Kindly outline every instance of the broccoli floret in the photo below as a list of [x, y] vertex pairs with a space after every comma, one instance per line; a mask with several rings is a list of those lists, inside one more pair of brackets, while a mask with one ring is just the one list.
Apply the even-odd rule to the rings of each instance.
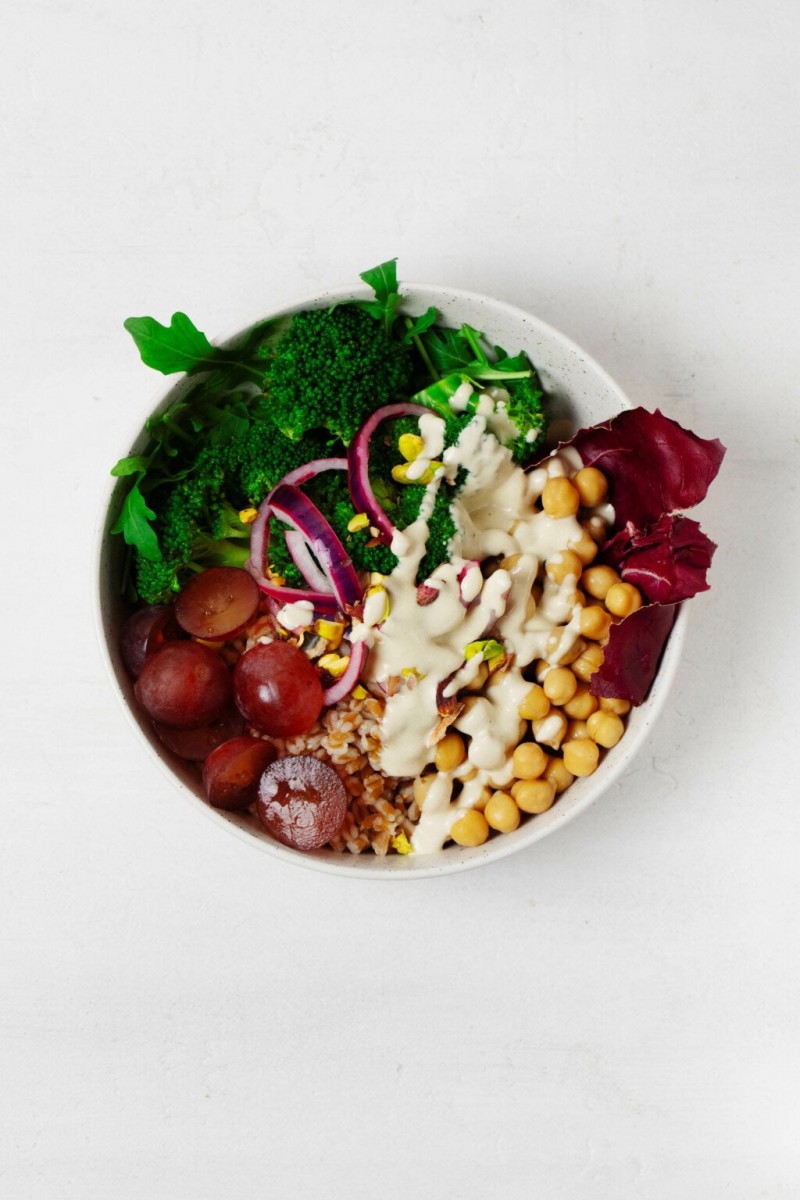
[[244, 567], [249, 555], [249, 528], [241, 522], [236, 511], [225, 501], [218, 502], [213, 514], [207, 514], [208, 529], [202, 528], [193, 512], [196, 496], [173, 493], [161, 524], [162, 560], [151, 561], [138, 553], [136, 563], [136, 587], [141, 598], [149, 604], [169, 602], [191, 574], [211, 566], [227, 566]]
[[262, 419], [254, 422], [246, 436], [229, 445], [226, 457], [226, 471], [229, 488], [244, 502], [257, 506], [266, 495], [288, 472], [317, 458], [330, 456], [332, 451], [324, 436], [312, 433], [297, 441], [284, 437], [269, 420]]
[[269, 398], [269, 413], [276, 426], [289, 438], [298, 439], [311, 430], [325, 430], [347, 444], [366, 418], [379, 407], [407, 393], [413, 372], [413, 356], [410, 348], [390, 335], [382, 323], [358, 307], [344, 304], [329, 310], [312, 310], [297, 314], [276, 348], [275, 355], [266, 372], [266, 388]]
[[544, 439], [547, 429], [547, 418], [542, 403], [543, 395], [534, 372], [530, 378], [514, 381], [504, 385], [509, 394], [509, 399], [506, 404], [506, 412], [520, 434], [509, 446], [514, 460], [518, 465], [531, 461]]

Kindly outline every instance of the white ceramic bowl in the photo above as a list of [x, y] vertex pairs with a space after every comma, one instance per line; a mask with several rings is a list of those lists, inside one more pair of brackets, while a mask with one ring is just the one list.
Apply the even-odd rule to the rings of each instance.
[[[686, 624], [686, 608], [680, 612], [663, 655], [660, 669], [646, 703], [631, 712], [625, 737], [604, 759], [594, 776], [576, 780], [547, 813], [526, 819], [515, 833], [496, 836], [479, 848], [448, 847], [434, 855], [393, 855], [382, 859], [370, 854], [355, 856], [324, 851], [311, 854], [298, 852], [273, 841], [251, 816], [216, 811], [204, 800], [196, 768], [172, 755], [157, 739], [146, 716], [135, 705], [132, 686], [119, 654], [119, 631], [125, 615], [118, 588], [121, 539], [108, 535], [125, 481], [112, 481], [104, 498], [96, 539], [97, 588], [95, 592], [98, 633], [113, 686], [144, 748], [157, 762], [190, 805], [223, 828], [285, 862], [334, 874], [386, 879], [417, 878], [471, 869], [525, 848], [569, 822], [606, 792], [640, 749], [664, 703], [678, 663]], [[407, 311], [417, 313], [436, 305], [445, 324], [457, 326], [465, 322], [485, 332], [491, 343], [501, 345], [511, 353], [525, 349], [537, 367], [549, 396], [551, 427], [559, 434], [601, 421], [632, 405], [619, 387], [587, 353], [546, 323], [508, 304], [479, 294], [431, 285], [403, 285]], [[264, 314], [258, 320], [331, 304], [335, 300], [361, 298], [369, 294], [363, 289], [344, 288], [304, 299], [276, 313]], [[132, 444], [120, 446], [120, 455], [140, 452], [146, 444], [145, 417], [162, 411], [186, 385], [180, 382], [142, 412]], [[256, 321], [220, 341], [234, 341]]]

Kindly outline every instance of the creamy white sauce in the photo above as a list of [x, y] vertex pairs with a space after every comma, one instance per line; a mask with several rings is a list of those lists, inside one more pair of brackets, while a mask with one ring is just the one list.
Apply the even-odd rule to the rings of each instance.
[[277, 622], [286, 629], [291, 631], [301, 628], [305, 628], [311, 625], [314, 619], [314, 611], [313, 604], [309, 601], [302, 600], [287, 604], [281, 607], [276, 615]]
[[[580, 607], [575, 598], [577, 579], [570, 574], [560, 585], [546, 577], [538, 606], [530, 594], [541, 564], [559, 555], [584, 534], [576, 517], [554, 519], [535, 507], [549, 477], [573, 476], [583, 464], [572, 448], [552, 454], [537, 470], [526, 473], [513, 463], [510, 452], [491, 433], [504, 431], [506, 392], [496, 389], [479, 397], [476, 413], [453, 446], [444, 449], [444, 423], [433, 415], [420, 418], [423, 470], [436, 458], [445, 464], [427, 488], [417, 521], [394, 537], [391, 547], [399, 562], [383, 583], [389, 598], [389, 616], [377, 627], [356, 630], [352, 640], [367, 639], [372, 647], [366, 670], [366, 679], [382, 685], [388, 696], [381, 725], [381, 767], [388, 775], [407, 777], [420, 774], [434, 757], [437, 728], [441, 733], [440, 698], [461, 705], [451, 725], [468, 739], [467, 761], [454, 772], [437, 772], [430, 786], [411, 842], [416, 853], [440, 850], [455, 821], [478, 802], [485, 789], [508, 786], [512, 778], [510, 757], [525, 728], [517, 709], [531, 686], [521, 672], [535, 659], [546, 659], [552, 666], [565, 659], [579, 634]], [[427, 605], [418, 604], [416, 576], [426, 548], [427, 525], [439, 488], [450, 486], [462, 466], [469, 473], [451, 508], [457, 532], [450, 547], [450, 560], [435, 570], [428, 583], [439, 594]], [[491, 635], [514, 658], [511, 666], [491, 677], [481, 696], [463, 692], [479, 673], [483, 654], [465, 659], [466, 645]], [[455, 411], [464, 411], [474, 389], [464, 383], [450, 402]], [[484, 576], [476, 564], [497, 556], [516, 557]], [[555, 721], [541, 728], [539, 741], [557, 743], [562, 725]], [[548, 655], [548, 639], [558, 630], [557, 646]], [[453, 799], [453, 782], [465, 775], [459, 794]], [[364, 627], [372, 615], [371, 596], [365, 605]], [[609, 518], [607, 504], [598, 515]], [[381, 619], [386, 603], [380, 595]]]

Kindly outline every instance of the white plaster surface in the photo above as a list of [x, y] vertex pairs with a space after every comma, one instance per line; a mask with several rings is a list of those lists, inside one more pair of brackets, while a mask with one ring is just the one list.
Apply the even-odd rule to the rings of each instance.
[[[800, 1195], [798, 891], [798, 292], [797, 55], [800, 9], [789, 0], [557, 0], [264, 2], [35, 0], [5, 13], [0, 58], [3, 622], [0, 724], [3, 736], [0, 866], [0, 1193], [11, 1200], [203, 1200], [531, 1197], [553, 1200], [789, 1200]], [[343, 881], [274, 863], [192, 813], [136, 744], [104, 676], [91, 622], [91, 537], [106, 472], [156, 388], [120, 327], [125, 315], [186, 310], [211, 334], [397, 253], [403, 277], [487, 291], [531, 310], [583, 344], [637, 400], [727, 443], [730, 452], [701, 517], [719, 544], [711, 593], [697, 598], [672, 703], [638, 762], [603, 801], [555, 836], [489, 869], [409, 884]]]

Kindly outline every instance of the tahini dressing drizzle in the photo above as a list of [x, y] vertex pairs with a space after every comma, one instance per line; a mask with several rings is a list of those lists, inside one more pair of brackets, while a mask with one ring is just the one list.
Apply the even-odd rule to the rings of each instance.
[[[357, 630], [372, 646], [365, 676], [389, 691], [381, 727], [381, 767], [386, 774], [401, 777], [417, 776], [434, 759], [433, 733], [439, 723], [437, 689], [453, 696], [476, 677], [483, 655], [465, 659], [465, 646], [490, 635], [515, 656], [512, 667], [491, 677], [483, 695], [472, 696], [453, 727], [470, 737], [467, 760], [454, 771], [435, 774], [411, 843], [418, 854], [440, 850], [455, 821], [478, 801], [485, 788], [505, 788], [511, 783], [511, 755], [524, 727], [517, 709], [531, 686], [521, 672], [535, 658], [559, 663], [579, 635], [580, 606], [573, 602], [577, 579], [570, 574], [560, 586], [546, 578], [538, 606], [530, 594], [541, 563], [566, 550], [583, 532], [575, 516], [556, 520], [534, 507], [549, 477], [575, 474], [583, 464], [571, 448], [555, 453], [534, 471], [523, 472], [491, 431], [501, 433], [506, 419], [500, 390], [480, 396], [476, 414], [454, 445], [444, 451], [444, 422], [433, 414], [421, 417], [424, 469], [437, 457], [445, 464], [428, 486], [417, 521], [395, 536], [391, 547], [399, 562], [383, 583], [389, 598], [389, 615], [379, 627]], [[438, 567], [426, 582], [439, 593], [427, 606], [418, 604], [416, 575], [425, 550], [429, 520], [439, 487], [451, 488], [460, 467], [467, 468], [467, 479], [451, 506], [457, 533], [451, 544], [451, 561]], [[518, 556], [510, 567], [500, 567], [484, 579], [476, 563], [497, 556]], [[559, 647], [547, 657], [548, 636], [560, 628]], [[462, 780], [461, 792], [452, 800], [453, 781]], [[470, 395], [455, 397], [462, 407]]]

